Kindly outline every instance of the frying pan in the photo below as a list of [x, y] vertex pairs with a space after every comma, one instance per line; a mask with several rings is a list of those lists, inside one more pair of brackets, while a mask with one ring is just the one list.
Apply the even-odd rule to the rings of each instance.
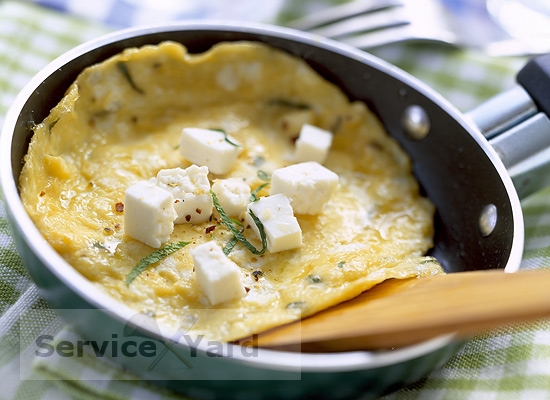
[[[150, 354], [111, 354], [114, 361], [135, 372], [140, 377], [199, 398], [328, 398], [333, 399], [354, 397], [374, 398], [416, 381], [447, 361], [464, 344], [449, 334], [409, 347], [375, 352], [362, 351], [318, 354], [294, 353], [262, 349], [253, 350], [228, 343], [214, 347], [205, 340], [192, 344], [163, 330], [148, 318], [131, 310], [100, 292], [61, 258], [44, 240], [24, 210], [18, 195], [17, 183], [34, 124], [42, 121], [82, 70], [127, 48], [169, 40], [181, 42], [193, 53], [205, 51], [217, 42], [243, 40], [259, 41], [302, 58], [326, 79], [338, 85], [351, 99], [363, 101], [377, 114], [390, 135], [396, 138], [412, 159], [415, 174], [425, 193], [437, 206], [435, 244], [431, 252], [448, 272], [501, 268], [511, 273], [518, 269], [523, 249], [523, 220], [518, 193], [524, 195], [542, 185], [546, 162], [539, 152], [529, 159], [529, 149], [519, 148], [510, 134], [534, 133], [542, 142], [548, 130], [548, 118], [540, 111], [548, 111], [543, 89], [533, 91], [534, 100], [526, 93], [539, 87], [546, 59], [532, 61], [518, 76], [527, 89], [516, 88], [465, 116], [427, 86], [395, 67], [359, 50], [313, 35], [284, 28], [255, 24], [208, 22], [187, 22], [178, 24], [123, 30], [84, 44], [58, 58], [36, 75], [19, 95], [7, 115], [1, 138], [1, 183], [8, 215], [16, 243], [29, 273], [50, 305], [88, 340], [111, 341], [116, 338], [120, 346], [131, 339], [136, 346], [149, 342], [173, 345], [153, 369]], [[519, 139], [519, 144], [531, 144], [531, 140]], [[494, 149], [482, 132], [496, 144]], [[541, 142], [535, 142], [534, 149], [542, 148]]]

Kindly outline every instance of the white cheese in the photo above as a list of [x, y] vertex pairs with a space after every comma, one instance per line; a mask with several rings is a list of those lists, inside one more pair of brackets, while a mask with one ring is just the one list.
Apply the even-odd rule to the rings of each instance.
[[191, 253], [194, 263], [196, 278], [211, 305], [215, 305], [243, 297], [246, 293], [241, 279], [241, 275], [239, 267], [223, 253], [221, 247], [211, 240], [194, 248]]
[[316, 161], [321, 164], [325, 161], [332, 144], [333, 136], [331, 132], [308, 124], [304, 124], [301, 129], [299, 136], [295, 143], [295, 151], [294, 158], [296, 162]]
[[175, 224], [190, 223], [201, 223], [209, 220], [212, 214], [213, 208], [213, 201], [210, 192], [210, 183], [208, 179], [208, 168], [205, 166], [200, 167], [194, 164], [185, 169], [179, 168], [160, 170], [157, 175], [157, 185], [172, 194], [174, 201], [174, 208], [177, 213]]
[[220, 70], [216, 76], [216, 81], [219, 86], [225, 90], [231, 92], [237, 91], [240, 88], [255, 81], [262, 79], [262, 65], [258, 62], [245, 62], [237, 64], [228, 64]]
[[[267, 250], [271, 252], [278, 252], [295, 248], [302, 246], [302, 232], [298, 222], [294, 214], [288, 198], [283, 194], [277, 194], [272, 196], [261, 197], [255, 202], [249, 203], [248, 210], [253, 212], [263, 225], [265, 231], [267, 242]], [[259, 238], [260, 235], [259, 230], [248, 211], [245, 217], [245, 223], [251, 227]]]
[[216, 195], [222, 208], [223, 208], [227, 215], [234, 217], [239, 216], [246, 210], [248, 203], [250, 203], [251, 191], [250, 186], [241, 179], [237, 178], [230, 178], [224, 179], [215, 180], [212, 186], [212, 190]]
[[236, 161], [242, 149], [239, 143], [232, 137], [222, 132], [214, 130], [198, 128], [183, 128], [180, 143], [180, 151], [183, 157], [195, 164], [207, 166], [210, 172], [214, 174], [221, 175], [228, 173]]
[[316, 162], [312, 161], [308, 162], [300, 163], [277, 169], [272, 173], [270, 192], [271, 195], [282, 193], [289, 197], [293, 209], [296, 214], [308, 214], [312, 215], [320, 213], [325, 203], [329, 201], [331, 196], [338, 186], [338, 175]]
[[174, 228], [174, 221], [176, 214], [173, 204], [173, 197], [171, 193], [157, 186], [154, 179], [147, 181], [141, 181], [131, 186], [125, 191], [124, 202], [124, 227], [125, 233], [134, 238], [143, 242], [151, 247], [158, 248], [163, 244], [169, 241], [172, 232]]

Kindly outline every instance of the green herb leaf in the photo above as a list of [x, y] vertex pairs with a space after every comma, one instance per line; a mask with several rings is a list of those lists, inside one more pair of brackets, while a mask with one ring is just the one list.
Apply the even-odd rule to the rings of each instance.
[[102, 250], [109, 251], [109, 250], [106, 246], [99, 242], [95, 242], [91, 245], [95, 248], [97, 248]]
[[231, 145], [235, 147], [241, 147], [240, 145], [230, 140], [227, 134], [224, 136], [224, 140]]
[[[234, 235], [229, 242], [224, 246], [223, 251], [226, 256], [231, 252], [234, 247], [238, 242], [238, 240]], [[240, 233], [242, 234], [243, 233], [245, 229], [244, 224], [243, 225], [240, 221], [233, 219], [231, 219], [232, 221], [241, 227]]]
[[292, 100], [282, 99], [273, 99], [268, 102], [268, 104], [278, 106], [287, 107], [296, 109], [301, 110], [307, 110], [312, 108], [309, 104], [297, 102]]
[[317, 275], [309, 275], [308, 278], [309, 282], [312, 283], [316, 284], [317, 283], [321, 283], [322, 281], [321, 277]]
[[[227, 256], [228, 256], [238, 242], [238, 240], [234, 235], [229, 242], [225, 245], [223, 249], [223, 253]], [[244, 231], [244, 229], [240, 231]]]
[[132, 88], [137, 92], [144, 95], [144, 91], [136, 85], [133, 79], [125, 62], [121, 61], [118, 61], [116, 65], [119, 70], [123, 75], [126, 79]]
[[224, 129], [220, 128], [210, 128], [210, 130], [211, 130], [223, 133], [224, 137], [224, 140], [228, 143], [236, 147], [241, 147], [240, 145], [230, 140], [227, 133]]
[[258, 194], [262, 189], [268, 185], [269, 185], [269, 182], [267, 182], [259, 186], [251, 192], [250, 201], [253, 202], [257, 201], [259, 199]]
[[61, 118], [58, 118], [51, 122], [50, 126], [49, 124], [49, 128], [50, 134], [52, 129], [53, 129], [60, 119]]
[[180, 241], [178, 242], [168, 243], [161, 248], [154, 251], [154, 252], [140, 260], [138, 263], [127, 276], [126, 281], [127, 286], [149, 266], [163, 259], [169, 255], [182, 248], [186, 246], [189, 242]]
[[251, 253], [256, 255], [260, 255], [264, 254], [267, 248], [267, 240], [264, 228], [261, 222], [250, 209], [249, 214], [258, 228], [260, 234], [260, 238], [262, 243], [262, 248], [258, 250], [246, 239], [242, 233], [235, 225], [233, 219], [229, 218], [221, 206], [214, 192], [210, 191], [213, 201], [214, 206], [221, 218], [221, 221], [231, 232], [234, 235], [235, 239], [242, 243]]
[[265, 181], [270, 181], [271, 178], [269, 174], [266, 172], [262, 170], [258, 170], [257, 173], [258, 178]]
[[257, 187], [251, 194], [250, 201], [253, 202], [257, 201], [259, 199], [258, 197], [258, 193], [265, 187], [269, 184], [271, 179], [270, 175], [266, 172], [262, 170], [258, 170], [257, 173], [258, 178], [267, 182]]
[[345, 266], [345, 261], [341, 261], [337, 264], [338, 268], [343, 268], [344, 264]]

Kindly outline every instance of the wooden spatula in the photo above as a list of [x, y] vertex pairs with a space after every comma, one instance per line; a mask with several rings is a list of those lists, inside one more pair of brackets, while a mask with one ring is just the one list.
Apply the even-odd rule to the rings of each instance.
[[290, 350], [313, 351], [345, 351], [349, 350], [393, 348], [412, 344], [447, 333], [456, 333], [457, 337], [467, 337], [491, 328], [550, 316], [550, 271], [526, 271], [514, 273], [505, 273], [501, 270], [463, 272], [415, 279], [387, 281], [353, 299], [298, 322], [273, 329], [255, 336], [253, 340], [258, 346]]

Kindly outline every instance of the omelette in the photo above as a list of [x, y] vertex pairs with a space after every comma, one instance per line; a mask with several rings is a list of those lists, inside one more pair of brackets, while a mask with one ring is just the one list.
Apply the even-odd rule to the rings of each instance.
[[[232, 341], [305, 317], [349, 299], [383, 281], [444, 273], [435, 259], [425, 255], [433, 245], [433, 204], [421, 194], [412, 172], [411, 161], [363, 102], [349, 100], [336, 85], [324, 79], [302, 60], [277, 49], [255, 42], [221, 43], [201, 54], [190, 54], [183, 45], [170, 41], [126, 50], [82, 72], [47, 118], [36, 125], [20, 179], [21, 198], [29, 214], [47, 241], [76, 270], [104, 292], [136, 311], [154, 318], [160, 325], [176, 329], [189, 313], [197, 317], [189, 333], [223, 341]], [[197, 151], [182, 144], [182, 133], [190, 128], [222, 132], [227, 140], [240, 148], [234, 161], [224, 171], [208, 172], [206, 186], [230, 178], [248, 186], [252, 202], [271, 197], [271, 177], [285, 167], [295, 165], [297, 139], [305, 124], [331, 133], [331, 145], [320, 165], [337, 176], [337, 186], [315, 212], [295, 212], [290, 217], [299, 225], [300, 239], [298, 245], [278, 251], [250, 251], [262, 248], [262, 237], [244, 213], [223, 219], [223, 208], [213, 207], [204, 221], [183, 220], [172, 227], [161, 246], [152, 246], [130, 234], [125, 193], [138, 182], [149, 182], [162, 171], [204, 167], [191, 159]], [[226, 260], [237, 267], [238, 280], [244, 289], [239, 296], [214, 304], [199, 281], [193, 251], [208, 242], [224, 249]], [[173, 249], [159, 256], [168, 245]]]

